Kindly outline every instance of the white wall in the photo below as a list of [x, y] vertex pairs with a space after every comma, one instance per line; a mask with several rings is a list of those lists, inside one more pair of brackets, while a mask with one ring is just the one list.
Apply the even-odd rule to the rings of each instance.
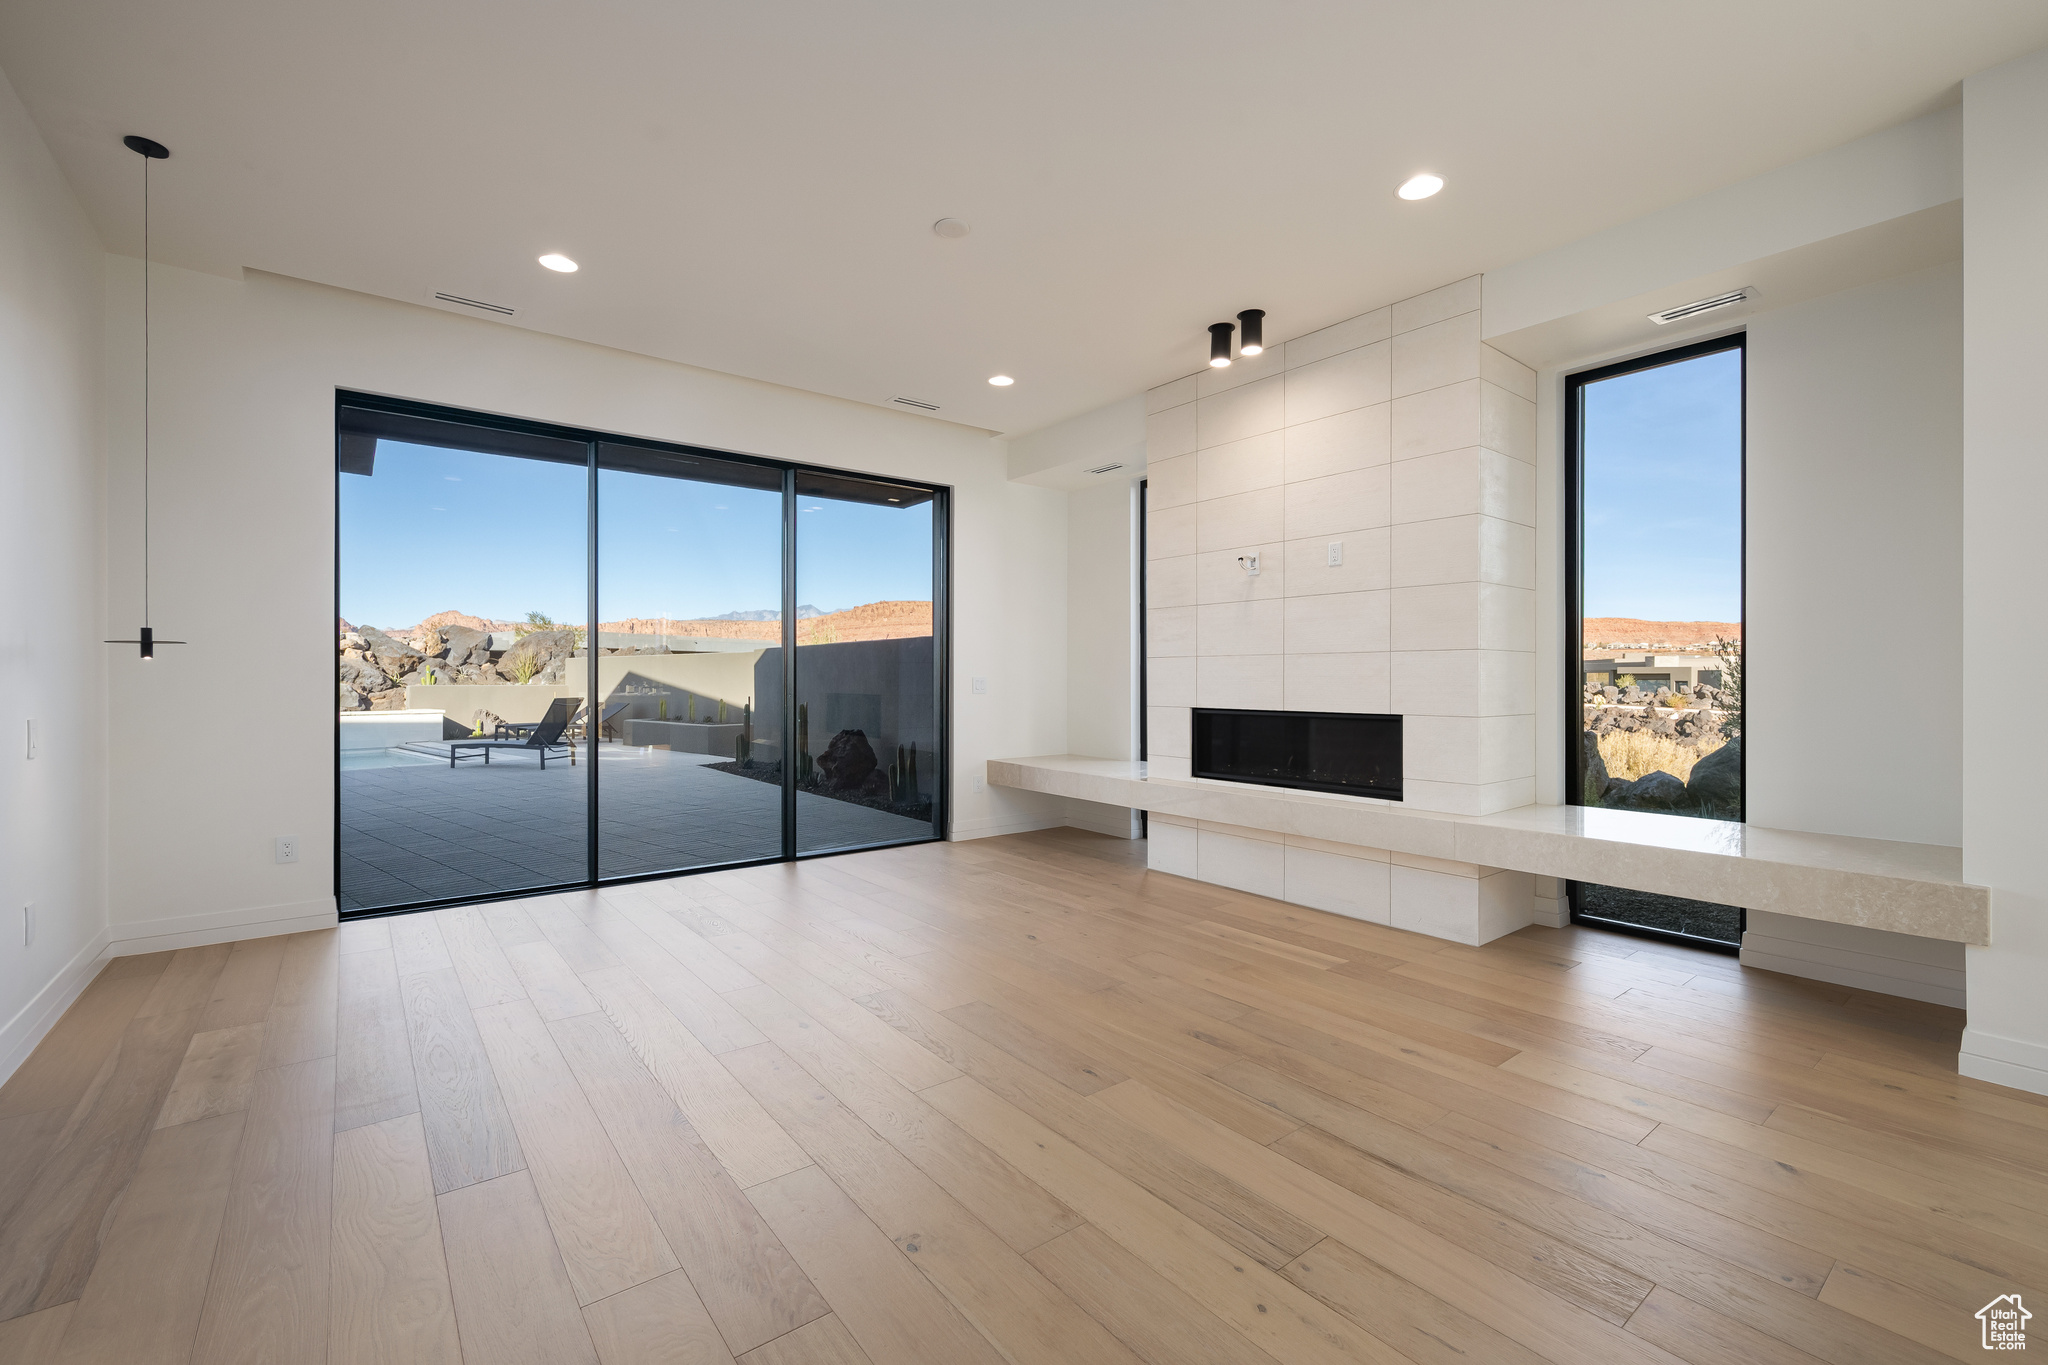
[[[160, 632], [194, 642], [146, 668], [124, 663], [110, 677], [112, 802], [109, 901], [115, 936], [128, 951], [199, 937], [236, 937], [332, 920], [333, 391], [343, 387], [622, 433], [947, 483], [956, 489], [953, 526], [954, 776], [956, 837], [1061, 823], [1059, 803], [1019, 792], [974, 789], [987, 757], [1060, 751], [1065, 742], [1065, 499], [1059, 492], [1007, 482], [1004, 444], [976, 430], [252, 271], [241, 281], [157, 268], [157, 622]], [[133, 519], [134, 464], [123, 454], [112, 463], [112, 527]], [[132, 308], [137, 263], [118, 259], [110, 267], [111, 316]], [[438, 552], [497, 554], [511, 528], [497, 528]], [[127, 584], [136, 570], [128, 540], [116, 538], [108, 564], [114, 583]], [[275, 866], [270, 841], [281, 833], [305, 840], [299, 864]], [[133, 354], [117, 349], [110, 380], [115, 396], [132, 388]], [[136, 413], [110, 404], [116, 449], [125, 453]], [[971, 675], [989, 680], [985, 695], [968, 691]], [[254, 673], [264, 688], [234, 686]], [[133, 613], [117, 595], [116, 620]]]
[[1748, 820], [1763, 826], [1955, 846], [1962, 843], [1962, 723], [1958, 689], [1962, 643], [1962, 268], [1952, 263], [1757, 315], [1748, 326], [1746, 766]]
[[1967, 880], [1992, 887], [1992, 946], [1968, 950], [1969, 1023], [1960, 1058], [1964, 1074], [2048, 1094], [2048, 839], [2048, 736], [2037, 726], [2013, 724], [2017, 696], [2048, 671], [2048, 622], [2044, 619], [2043, 531], [2048, 515], [2048, 427], [2042, 423], [2044, 376], [2048, 376], [2048, 241], [2048, 138], [2048, 49], [1969, 78], [1964, 89], [1966, 187], [1964, 381], [1964, 644], [1958, 685], [1964, 705], [1964, 870]]
[[[106, 614], [103, 592], [100, 504], [104, 479], [100, 414], [100, 245], [10, 86], [0, 76], [0, 506], [8, 519], [0, 537], [0, 1081], [8, 1076], [85, 983], [104, 936], [105, 684], [109, 634], [132, 635], [133, 613]], [[37, 912], [34, 943], [23, 946], [22, 906], [32, 901]], [[37, 758], [26, 758], [25, 724], [33, 719], [41, 736]]]
[[1136, 740], [1136, 483], [1116, 481], [1068, 493], [1067, 629], [1069, 666], [1067, 688], [1068, 753], [1107, 758], [1136, 758]]

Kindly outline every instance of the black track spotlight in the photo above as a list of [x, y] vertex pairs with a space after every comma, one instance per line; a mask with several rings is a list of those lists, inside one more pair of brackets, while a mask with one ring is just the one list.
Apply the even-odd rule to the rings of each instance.
[[1211, 338], [1210, 366], [1216, 368], [1227, 368], [1232, 363], [1231, 348], [1231, 337], [1235, 329], [1234, 324], [1225, 322], [1212, 324], [1208, 328]]
[[1239, 351], [1242, 356], [1253, 356], [1263, 353], [1262, 328], [1264, 309], [1243, 310], [1237, 315], [1241, 331]]

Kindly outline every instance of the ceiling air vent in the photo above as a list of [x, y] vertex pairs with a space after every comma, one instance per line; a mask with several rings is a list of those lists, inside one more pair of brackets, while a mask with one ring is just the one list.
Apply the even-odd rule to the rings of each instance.
[[514, 308], [441, 292], [437, 292], [432, 297], [438, 301], [474, 309], [502, 316], [511, 316], [516, 313]]
[[893, 403], [922, 411], [935, 412], [940, 410], [940, 405], [907, 397], [898, 396], [892, 399]]
[[1106, 464], [1086, 471], [1089, 475], [1098, 475], [1107, 473], [1125, 467], [1122, 462]]
[[1704, 313], [1741, 302], [1752, 296], [1752, 288], [1746, 287], [1734, 291], [1691, 302], [1680, 306], [1647, 315], [1649, 320], [1658, 325], [1664, 325], [1692, 318]]

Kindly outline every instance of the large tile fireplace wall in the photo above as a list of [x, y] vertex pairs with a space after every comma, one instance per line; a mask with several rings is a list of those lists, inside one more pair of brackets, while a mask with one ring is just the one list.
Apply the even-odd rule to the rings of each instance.
[[[1192, 706], [1388, 713], [1405, 717], [1405, 805], [1479, 815], [1534, 802], [1535, 373], [1480, 341], [1480, 278], [1473, 277], [1269, 348], [1263, 355], [1163, 385], [1147, 395], [1148, 754], [1157, 775], [1187, 776]], [[1533, 883], [1524, 875], [1218, 826], [1192, 826], [1154, 815], [1151, 854], [1154, 868], [1461, 941], [1482, 942], [1531, 921]], [[1239, 562], [1257, 554], [1256, 576]]]

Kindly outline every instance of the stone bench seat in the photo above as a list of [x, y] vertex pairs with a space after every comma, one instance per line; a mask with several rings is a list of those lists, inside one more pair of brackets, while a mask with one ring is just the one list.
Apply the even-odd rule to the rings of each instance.
[[1989, 889], [1964, 883], [1957, 848], [1774, 829], [1671, 815], [1569, 806], [1532, 805], [1481, 817], [1428, 812], [1374, 799], [1205, 780], [1148, 777], [1144, 763], [1066, 755], [989, 760], [986, 778], [991, 784], [1167, 815], [1562, 879], [1578, 880], [1961, 944], [1990, 943]]

